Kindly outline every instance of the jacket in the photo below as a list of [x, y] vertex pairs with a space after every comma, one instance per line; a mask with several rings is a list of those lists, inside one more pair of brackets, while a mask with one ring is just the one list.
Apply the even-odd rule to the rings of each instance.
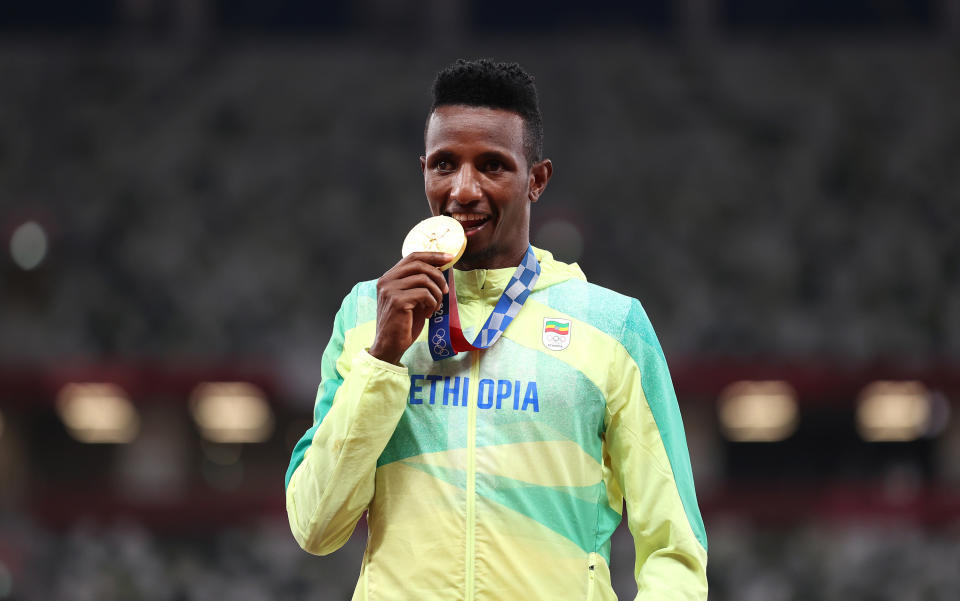
[[[396, 367], [366, 353], [376, 333], [376, 283], [359, 282], [343, 302], [323, 357], [313, 425], [295, 447], [286, 477], [286, 506], [292, 534], [305, 550], [323, 556], [345, 544], [361, 516], [367, 511], [368, 537], [354, 601], [421, 600], [509, 601], [578, 599], [604, 601], [617, 599], [610, 582], [610, 537], [622, 519], [624, 500], [635, 545], [638, 600], [706, 600], [707, 539], [698, 507], [680, 413], [661, 347], [640, 302], [587, 282], [578, 265], [559, 262], [546, 251], [535, 249], [542, 273], [522, 310], [493, 347], [434, 362], [429, 353], [426, 327]], [[489, 315], [512, 274], [512, 269], [455, 271], [460, 319], [469, 340]]]

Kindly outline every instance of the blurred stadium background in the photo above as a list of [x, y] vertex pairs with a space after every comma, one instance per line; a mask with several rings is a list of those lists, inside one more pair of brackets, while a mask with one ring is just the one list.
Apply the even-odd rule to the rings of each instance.
[[[534, 212], [533, 241], [581, 264], [591, 280], [642, 299], [661, 337], [683, 410], [710, 546], [711, 600], [955, 600], [960, 584], [960, 6], [951, 0], [666, 0], [530, 5], [502, 0], [410, 3], [285, 0], [34, 0], [0, 5], [0, 499], [0, 600], [348, 600], [358, 572], [365, 528], [337, 555], [315, 559], [299, 550], [286, 528], [281, 483], [291, 447], [309, 423], [320, 361], [334, 312], [354, 281], [376, 277], [397, 259], [402, 236], [426, 211], [417, 162], [433, 73], [459, 56], [518, 60], [537, 76], [555, 179]], [[621, 530], [614, 541], [613, 571], [622, 599], [634, 595], [630, 536]]]

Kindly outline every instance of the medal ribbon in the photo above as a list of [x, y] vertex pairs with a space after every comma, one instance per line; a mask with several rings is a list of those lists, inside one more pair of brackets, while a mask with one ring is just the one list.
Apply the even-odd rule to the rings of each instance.
[[429, 318], [428, 339], [431, 355], [435, 361], [451, 357], [462, 351], [487, 349], [495, 343], [519, 312], [527, 298], [532, 291], [539, 276], [541, 268], [533, 252], [532, 246], [528, 246], [526, 254], [509, 281], [495, 307], [472, 343], [465, 338], [460, 322], [457, 307], [453, 273], [453, 268], [447, 270], [448, 294], [444, 294], [439, 309]]

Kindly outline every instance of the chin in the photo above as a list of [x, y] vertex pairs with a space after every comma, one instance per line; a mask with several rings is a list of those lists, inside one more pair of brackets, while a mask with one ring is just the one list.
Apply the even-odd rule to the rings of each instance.
[[479, 266], [493, 258], [497, 253], [495, 248], [491, 246], [475, 250], [470, 248], [469, 243], [468, 246], [458, 263], [458, 265], [463, 264], [470, 265], [472, 270], [480, 267]]

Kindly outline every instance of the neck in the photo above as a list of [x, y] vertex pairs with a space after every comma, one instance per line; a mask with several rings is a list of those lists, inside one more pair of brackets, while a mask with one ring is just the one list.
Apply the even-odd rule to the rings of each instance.
[[517, 267], [521, 262], [526, 253], [529, 243], [525, 243], [519, 252], [509, 253], [497, 253], [495, 249], [489, 249], [475, 255], [467, 256], [466, 254], [455, 264], [455, 268], [462, 271], [466, 271], [478, 269], [497, 269], [502, 268]]

